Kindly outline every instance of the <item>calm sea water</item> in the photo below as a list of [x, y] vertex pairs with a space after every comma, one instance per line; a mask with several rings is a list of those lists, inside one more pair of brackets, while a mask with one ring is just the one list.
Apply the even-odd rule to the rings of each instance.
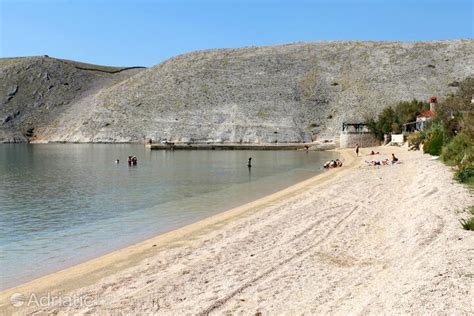
[[[0, 289], [4, 289], [156, 235], [251, 201], [289, 186], [323, 171], [321, 167], [323, 161], [334, 158], [336, 154], [326, 152], [270, 151], [150, 151], [139, 145], [44, 144], [40, 145], [0, 145]], [[132, 154], [138, 156], [138, 166], [129, 167], [126, 162], [127, 156]], [[247, 157], [253, 157], [253, 166], [250, 171], [247, 167]], [[115, 164], [115, 159], [120, 159], [120, 164]]]

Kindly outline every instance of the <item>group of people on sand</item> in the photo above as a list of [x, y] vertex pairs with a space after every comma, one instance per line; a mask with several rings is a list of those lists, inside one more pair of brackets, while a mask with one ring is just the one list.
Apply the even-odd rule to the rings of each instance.
[[338, 159], [334, 159], [336, 160], [331, 160], [326, 162], [323, 166], [326, 169], [334, 168], [338, 167], [342, 167], [342, 161]]
[[[399, 159], [392, 153], [391, 155], [391, 159], [387, 158], [383, 159], [377, 159], [369, 161], [366, 160], [365, 163], [369, 166], [380, 166], [391, 165], [399, 163]], [[380, 153], [379, 151], [375, 152], [374, 150], [370, 150], [372, 151], [367, 155], [370, 156], [379, 155]], [[356, 144], [355, 151], [357, 156], [359, 156], [360, 148], [358, 144]]]
[[380, 160], [365, 161], [365, 163], [369, 166], [380, 166], [393, 165], [399, 163], [399, 159], [392, 153], [391, 155], [391, 159], [388, 158]]

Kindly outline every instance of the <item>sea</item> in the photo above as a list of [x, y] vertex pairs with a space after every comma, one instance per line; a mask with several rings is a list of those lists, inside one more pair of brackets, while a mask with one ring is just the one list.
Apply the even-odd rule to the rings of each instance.
[[[121, 144], [1, 144], [0, 149], [0, 289], [6, 289], [152, 237], [260, 198], [278, 191], [323, 172], [322, 166], [325, 161], [336, 158], [337, 154], [333, 152], [278, 151], [200, 150], [190, 151], [148, 150], [143, 145]], [[129, 166], [126, 158], [131, 155], [137, 156], [137, 166]], [[252, 168], [247, 168], [248, 157], [252, 157]]]

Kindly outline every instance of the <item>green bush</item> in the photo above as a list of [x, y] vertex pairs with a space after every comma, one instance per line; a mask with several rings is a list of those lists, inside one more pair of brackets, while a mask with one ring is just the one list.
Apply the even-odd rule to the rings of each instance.
[[444, 139], [445, 138], [443, 126], [439, 124], [435, 124], [425, 131], [424, 132], [424, 139], [425, 139], [423, 148], [424, 152], [434, 156], [438, 156], [441, 154], [442, 148], [445, 142]]
[[407, 139], [409, 147], [412, 150], [419, 150], [422, 143], [423, 143], [424, 137], [423, 139], [423, 134], [419, 132], [416, 132], [409, 134]]
[[474, 177], [474, 163], [469, 163], [471, 164], [462, 165], [455, 173], [455, 174], [454, 178], [458, 181], [462, 183], [470, 183], [473, 181]]
[[392, 107], [387, 107], [378, 115], [377, 119], [366, 119], [366, 123], [371, 131], [372, 131], [379, 140], [384, 140], [384, 134], [401, 133], [403, 124], [415, 121], [418, 114], [428, 109], [429, 105], [425, 102], [414, 100], [408, 102], [406, 101], [400, 102]]
[[416, 116], [422, 112], [429, 110], [429, 105], [427, 102], [419, 101], [415, 99], [411, 101], [402, 101], [395, 105], [394, 110], [398, 123], [401, 124], [412, 122], [416, 121]]
[[394, 111], [392, 107], [388, 107], [383, 110], [380, 114], [376, 123], [375, 121], [375, 128], [377, 132], [377, 137], [381, 140], [383, 140], [384, 134], [389, 134], [393, 132], [393, 128], [397, 125], [395, 112]]
[[471, 219], [462, 219], [460, 220], [462, 227], [466, 230], [474, 231], [474, 217], [469, 218]]
[[[461, 219], [460, 222], [463, 228], [466, 230], [474, 231], [474, 216], [469, 217], [471, 218], [465, 219]], [[474, 206], [471, 206], [470, 208], [470, 212], [473, 216], [474, 214]]]
[[443, 161], [449, 165], [463, 165], [468, 164], [474, 162], [474, 142], [466, 133], [462, 132], [457, 135], [442, 149], [441, 158]]

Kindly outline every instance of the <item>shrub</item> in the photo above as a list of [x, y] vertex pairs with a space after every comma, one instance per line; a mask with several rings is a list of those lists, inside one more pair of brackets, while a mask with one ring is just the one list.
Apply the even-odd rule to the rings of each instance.
[[[471, 216], [469, 219], [461, 219], [460, 222], [463, 228], [466, 230], [474, 231], [474, 216]], [[473, 215], [474, 215], [474, 206], [471, 206], [470, 209], [470, 213]]]
[[471, 164], [462, 165], [455, 173], [455, 174], [454, 178], [458, 181], [462, 183], [469, 183], [473, 181], [474, 177], [474, 163], [469, 163]]
[[472, 110], [471, 99], [474, 94], [474, 77], [469, 77], [459, 84], [459, 87], [456, 93], [449, 96], [447, 98], [444, 102], [437, 107], [436, 116], [436, 121], [441, 123], [444, 125], [447, 135], [455, 136], [458, 131], [462, 130], [471, 135], [471, 140], [474, 136], [474, 125], [472, 124], [474, 117]]
[[474, 217], [469, 218], [471, 219], [462, 219], [460, 220], [462, 227], [466, 230], [474, 231]]
[[419, 132], [415, 132], [410, 134], [409, 133], [407, 140], [408, 140], [409, 148], [412, 150], [420, 150], [420, 147], [423, 142], [423, 134]]
[[425, 142], [423, 147], [424, 153], [427, 153], [431, 155], [440, 156], [441, 152], [444, 142], [444, 138], [445, 138], [443, 126], [439, 124], [432, 125], [428, 130], [427, 129], [424, 133]]
[[415, 99], [411, 101], [404, 101], [400, 102], [396, 105], [394, 109], [397, 119], [397, 121], [401, 124], [412, 122], [416, 121], [416, 116], [422, 112], [429, 109], [429, 105], [427, 102], [419, 101]]
[[414, 100], [407, 102], [408, 101], [398, 102], [395, 106], [386, 108], [378, 115], [377, 119], [366, 119], [366, 123], [371, 131], [372, 131], [379, 140], [384, 140], [384, 134], [397, 133], [401, 133], [403, 124], [415, 121], [417, 115], [423, 111], [428, 109], [429, 105], [425, 102]]
[[474, 142], [466, 133], [462, 132], [457, 135], [442, 149], [441, 158], [443, 161], [450, 165], [454, 165], [467, 164], [474, 162]]

